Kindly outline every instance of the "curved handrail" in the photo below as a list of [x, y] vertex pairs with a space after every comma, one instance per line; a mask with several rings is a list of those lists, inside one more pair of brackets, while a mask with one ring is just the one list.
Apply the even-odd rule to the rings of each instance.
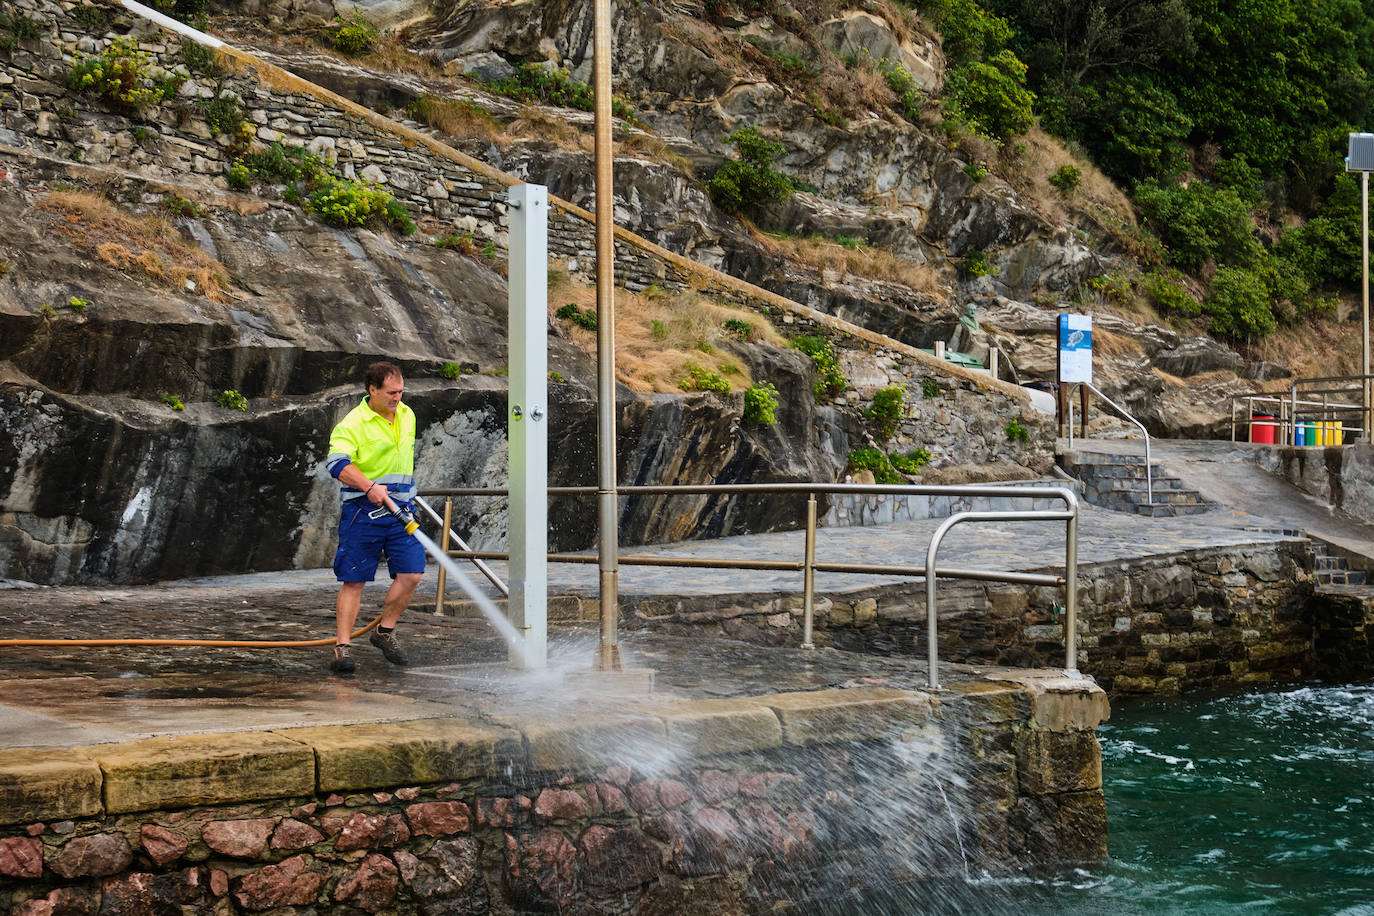
[[[1089, 382], [1084, 381], [1076, 383], [1085, 386], [1118, 412], [1124, 418], [1135, 425], [1143, 433], [1145, 444], [1145, 465], [1147, 489], [1147, 503], [1153, 503], [1150, 435], [1145, 426], [1122, 407], [1114, 402], [1100, 390]], [[1073, 447], [1073, 410], [1072, 399], [1066, 397], [1068, 402], [1069, 440], [1070, 447]], [[1072, 385], [1069, 390], [1072, 391]]]

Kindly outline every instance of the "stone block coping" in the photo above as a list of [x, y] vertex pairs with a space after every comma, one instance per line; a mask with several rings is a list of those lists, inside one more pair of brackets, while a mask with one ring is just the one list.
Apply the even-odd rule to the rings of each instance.
[[515, 771], [588, 773], [611, 766], [651, 766], [658, 761], [760, 751], [787, 746], [905, 737], [950, 716], [981, 717], [990, 698], [999, 698], [1006, 716], [1018, 710], [1033, 717], [1035, 728], [1089, 731], [1108, 714], [1105, 694], [1090, 679], [1066, 677], [1063, 673], [990, 669], [965, 676], [938, 692], [882, 686], [854, 686], [721, 699], [622, 700], [572, 716], [554, 716], [538, 708], [494, 714], [219, 733], [188, 734], [67, 748], [13, 748], [0, 750], [0, 824], [7, 825], [203, 805], [217, 805], [503, 776]]

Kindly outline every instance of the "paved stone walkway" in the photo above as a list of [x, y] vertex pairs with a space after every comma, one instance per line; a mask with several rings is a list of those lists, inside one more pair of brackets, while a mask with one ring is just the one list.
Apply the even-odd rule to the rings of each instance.
[[[284, 650], [164, 648], [0, 648], [0, 747], [121, 740], [130, 736], [430, 716], [523, 696], [546, 706], [567, 671], [590, 666], [598, 635], [591, 624], [559, 628], [551, 634], [549, 672], [514, 676], [505, 665], [505, 647], [484, 620], [433, 616], [436, 576], [428, 574], [402, 630], [414, 662], [405, 669], [391, 667], [363, 640], [356, 651], [360, 670], [351, 681], [327, 676], [325, 648]], [[335, 585], [328, 569], [174, 581], [145, 587], [0, 589], [0, 635], [11, 638], [94, 638], [153, 637], [253, 639], [311, 639], [331, 634]], [[1285, 538], [1276, 528], [1311, 527], [1334, 518], [1329, 510], [1244, 461], [1244, 450], [1181, 444], [1160, 449], [1172, 466], [1204, 464], [1230, 488], [1211, 491], [1240, 507], [1175, 518], [1147, 518], [1082, 506], [1079, 528], [1080, 565], [1175, 553], [1193, 548], [1267, 542]], [[700, 697], [842, 684], [867, 677], [911, 683], [923, 678], [921, 661], [712, 644], [639, 632], [623, 635], [626, 663], [654, 669], [658, 691]], [[941, 566], [1034, 571], [1063, 566], [1064, 522], [997, 522], [957, 525], [938, 556]], [[801, 573], [623, 566], [619, 585], [623, 596], [801, 593]], [[929, 538], [942, 519], [820, 531], [817, 561], [923, 566]], [[790, 531], [631, 551], [672, 556], [802, 558], [803, 533]], [[557, 563], [550, 568], [550, 594], [595, 595], [596, 566]], [[826, 574], [816, 577], [819, 593], [843, 593], [901, 581], [903, 576]], [[364, 618], [379, 605], [384, 588], [377, 584], [364, 593]], [[1347, 534], [1374, 542], [1367, 527], [1338, 518]], [[1097, 444], [1101, 449], [1131, 448], [1130, 441]]]

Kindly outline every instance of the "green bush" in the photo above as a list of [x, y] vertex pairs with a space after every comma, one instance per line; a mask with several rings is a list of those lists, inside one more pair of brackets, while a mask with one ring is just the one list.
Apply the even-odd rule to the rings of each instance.
[[461, 364], [453, 361], [446, 361], [440, 369], [440, 375], [444, 378], [452, 380], [458, 378], [464, 373]]
[[1033, 107], [1034, 95], [1025, 88], [1026, 66], [1009, 50], [1003, 50], [985, 62], [974, 62], [951, 71], [948, 77], [944, 97], [946, 112], [954, 120], [965, 124], [975, 133], [1001, 143], [1027, 131], [1034, 123]]
[[230, 188], [237, 190], [248, 190], [251, 186], [251, 173], [247, 166], [240, 162], [236, 162], [226, 171], [226, 181]]
[[734, 144], [740, 158], [726, 163], [716, 170], [707, 185], [708, 192], [717, 206], [735, 215], [752, 211], [767, 203], [788, 198], [794, 191], [792, 182], [786, 175], [772, 167], [772, 163], [786, 152], [785, 146], [778, 142], [768, 140], [753, 127], [742, 127], [725, 138]]
[[932, 455], [930, 451], [924, 448], [918, 448], [904, 455], [896, 454], [887, 456], [894, 469], [905, 474], [916, 475], [931, 459]]
[[592, 309], [582, 309], [574, 303], [567, 303], [559, 308], [555, 313], [555, 317], [569, 322], [588, 331], [596, 331], [598, 327], [598, 317], [596, 311]]
[[730, 383], [718, 374], [689, 361], [685, 366], [688, 376], [679, 382], [679, 388], [685, 391], [708, 391], [725, 393], [730, 391]]
[[[0, 10], [0, 51], [10, 56], [22, 41], [37, 38], [41, 33], [38, 23], [33, 19], [21, 13], [16, 12], [9, 15]], [[88, 28], [92, 32], [98, 34], [103, 33], [104, 28]], [[103, 16], [103, 10], [96, 11]], [[84, 8], [79, 8], [74, 15]]]
[[993, 269], [988, 261], [985, 253], [981, 251], [973, 251], [965, 257], [962, 268], [966, 275], [976, 278], [993, 274]]
[[897, 108], [904, 118], [913, 123], [918, 123], [926, 101], [926, 94], [909, 70], [900, 63], [884, 57], [878, 64], [878, 68], [886, 83], [896, 98]]
[[512, 75], [504, 80], [488, 82], [487, 87], [490, 91], [527, 103], [536, 103], [587, 111], [594, 111], [594, 92], [590, 86], [572, 78], [569, 70], [538, 65], [523, 64]]
[[848, 456], [847, 469], [849, 473], [856, 473], [864, 471], [871, 471], [874, 475], [875, 482], [879, 484], [900, 484], [904, 482], [893, 468], [887, 456], [879, 449], [868, 447], [851, 450]]
[[237, 101], [233, 96], [225, 93], [208, 100], [197, 100], [197, 105], [201, 110], [213, 134], [237, 134], [240, 126], [244, 121], [244, 114]]
[[969, 162], [964, 164], [963, 171], [969, 178], [975, 182], [980, 182], [987, 176], [988, 172], [986, 165], [976, 162]]
[[1027, 442], [1029, 437], [1028, 430], [1020, 423], [1018, 418], [1013, 417], [1004, 427], [1004, 433], [1008, 440], [1015, 442]]
[[1082, 176], [1081, 170], [1071, 164], [1065, 164], [1059, 166], [1048, 180], [1053, 185], [1066, 195], [1080, 186]]
[[371, 51], [380, 36], [378, 30], [356, 10], [347, 17], [337, 15], [327, 30], [328, 41], [337, 51], [350, 56], [360, 56]]
[[384, 190], [376, 186], [357, 181], [339, 179], [326, 184], [308, 196], [305, 206], [329, 225], [348, 227], [380, 223], [394, 227], [406, 236], [417, 231], [417, 226], [403, 205]]
[[184, 410], [184, 403], [180, 397], [172, 394], [163, 394], [160, 399], [161, 403], [165, 404], [175, 411], [180, 411]]
[[875, 393], [870, 407], [863, 412], [863, 416], [874, 424], [875, 429], [880, 439], [885, 440], [890, 439], [896, 432], [904, 413], [906, 389], [900, 385], [884, 388]]
[[730, 318], [723, 321], [723, 327], [726, 332], [737, 339], [745, 342], [750, 341], [753, 337], [753, 327], [746, 321], [742, 319]]
[[843, 392], [848, 383], [842, 372], [833, 347], [827, 339], [815, 336], [802, 335], [791, 339], [790, 345], [809, 356], [815, 365], [815, 372], [813, 384], [813, 395], [818, 402]]
[[[181, 83], [179, 78], [153, 68], [151, 55], [139, 49], [133, 38], [120, 38], [112, 41], [99, 58], [78, 53], [74, 58], [67, 80], [68, 87], [77, 91], [87, 91], [99, 94], [114, 106], [132, 113], [137, 113], [175, 95]], [[151, 82], [153, 86], [144, 85]]]
[[184, 23], [203, 26], [203, 22], [210, 4], [210, 0], [154, 0], [153, 5], [161, 12]]
[[930, 400], [939, 396], [940, 392], [940, 388], [938, 383], [934, 378], [926, 377], [921, 380], [921, 388], [924, 399]]
[[1201, 303], [1191, 295], [1179, 280], [1176, 271], [1167, 274], [1155, 271], [1146, 275], [1143, 281], [1143, 289], [1151, 304], [1163, 315], [1176, 314], [1190, 317], [1200, 315], [1202, 307]]
[[70, 296], [68, 302], [68, 308], [79, 313], [83, 313], [90, 303], [87, 299], [75, 296]]
[[1261, 250], [1250, 216], [1250, 208], [1234, 191], [1196, 182], [1184, 187], [1177, 185], [1163, 186], [1152, 179], [1136, 185], [1135, 198], [1150, 227], [1166, 245], [1170, 262], [1188, 271], [1197, 271], [1210, 260], [1222, 265], [1248, 266], [1254, 263]]
[[665, 340], [668, 335], [668, 330], [666, 325], [663, 321], [656, 319], [651, 319], [650, 325], [651, 331], [651, 337], [656, 340]]
[[983, 8], [974, 0], [930, 0], [920, 6], [924, 15], [927, 9], [943, 39], [942, 50], [951, 64], [960, 64], [994, 55], [1010, 43], [1014, 35], [1013, 26], [1008, 20]]
[[743, 403], [743, 415], [746, 420], [762, 425], [773, 425], [776, 421], [776, 410], [778, 403], [778, 390], [771, 382], [757, 382], [745, 391]]
[[1239, 339], [1266, 336], [1276, 330], [1277, 324], [1270, 302], [1270, 292], [1263, 278], [1253, 271], [1236, 267], [1222, 267], [1214, 274], [1209, 292], [1203, 303], [1204, 310], [1211, 318], [1211, 332]]
[[219, 406], [240, 411], [246, 411], [248, 408], [248, 402], [246, 397], [235, 389], [229, 389], [222, 392], [216, 397], [215, 401]]
[[1083, 143], [1095, 153], [1099, 167], [1117, 179], [1133, 181], [1155, 177], [1170, 181], [1188, 167], [1186, 144], [1194, 125], [1173, 93], [1159, 84], [1154, 76], [1137, 74], [1115, 78], [1098, 87], [1083, 87], [1081, 122]]

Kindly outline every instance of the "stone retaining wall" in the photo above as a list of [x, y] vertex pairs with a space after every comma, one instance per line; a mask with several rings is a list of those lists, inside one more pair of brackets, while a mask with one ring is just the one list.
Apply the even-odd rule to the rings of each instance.
[[546, 723], [483, 724], [454, 719], [150, 739], [130, 744], [0, 751], [0, 911], [15, 916], [58, 913], [311, 912], [348, 907], [371, 913], [511, 913], [555, 910], [604, 913], [767, 912], [783, 902], [815, 901], [985, 870], [997, 873], [1103, 858], [1106, 852], [1100, 752], [1092, 730], [1108, 714], [1103, 692], [1084, 681], [1026, 671], [932, 695], [886, 688], [862, 688], [656, 705], [625, 715]]
[[[1079, 566], [1078, 666], [1114, 695], [1162, 694], [1290, 681], [1322, 673], [1314, 659], [1314, 638], [1347, 626], [1334, 611], [1326, 622], [1313, 602], [1312, 554], [1305, 538], [1243, 546], [1202, 549], [1165, 556]], [[938, 649], [941, 661], [1062, 669], [1065, 658], [1061, 589], [941, 580], [939, 591]], [[798, 645], [802, 639], [802, 596], [732, 595], [715, 598], [640, 598], [622, 595], [626, 627], [649, 627], [667, 633], [705, 632], [762, 645]], [[919, 581], [815, 598], [815, 644], [877, 654], [927, 656], [925, 584]], [[580, 614], [595, 620], [596, 599], [581, 599]]]
[[1367, 442], [1348, 445], [1327, 447], [1300, 447], [1282, 446], [1257, 450], [1252, 454], [1260, 467], [1279, 476], [1303, 490], [1369, 524], [1374, 524], [1374, 447]]

